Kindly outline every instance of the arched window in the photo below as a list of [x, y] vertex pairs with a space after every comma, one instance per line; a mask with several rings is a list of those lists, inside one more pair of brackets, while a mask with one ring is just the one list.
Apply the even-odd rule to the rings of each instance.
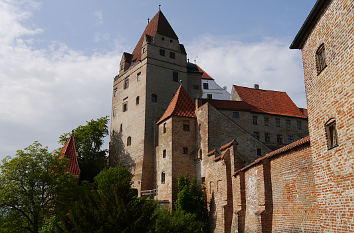
[[127, 139], [127, 146], [130, 146], [131, 144], [131, 139], [130, 135]]
[[161, 175], [161, 184], [165, 184], [165, 172], [162, 172]]

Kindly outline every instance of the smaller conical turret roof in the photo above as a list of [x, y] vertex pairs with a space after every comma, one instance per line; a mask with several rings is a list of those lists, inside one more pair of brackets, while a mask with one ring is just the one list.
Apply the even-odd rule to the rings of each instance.
[[69, 162], [66, 171], [70, 173], [71, 175], [76, 176], [80, 176], [81, 171], [79, 166], [76, 152], [76, 148], [73, 134], [71, 134], [69, 138], [63, 148], [62, 148], [60, 156], [65, 156], [65, 158], [69, 159]]
[[159, 124], [165, 120], [172, 116], [178, 116], [185, 117], [194, 118], [196, 117], [195, 112], [195, 106], [192, 99], [189, 96], [187, 92], [183, 87], [182, 84], [178, 89], [176, 93], [170, 103], [165, 112], [158, 122], [155, 124]]

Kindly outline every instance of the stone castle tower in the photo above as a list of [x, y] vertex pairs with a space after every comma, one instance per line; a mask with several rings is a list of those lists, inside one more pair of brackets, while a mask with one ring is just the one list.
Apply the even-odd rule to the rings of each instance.
[[156, 167], [155, 160], [155, 150], [158, 140], [158, 136], [156, 123], [160, 118], [166, 109], [181, 83], [187, 91], [190, 97], [194, 99], [200, 97], [201, 73], [189, 70], [187, 64], [187, 55], [183, 45], [179, 43], [178, 37], [165, 17], [163, 13], [159, 10], [147, 25], [136, 46], [132, 53], [123, 53], [120, 64], [119, 74], [114, 78], [112, 102], [112, 111], [110, 153], [110, 164], [114, 165], [120, 163], [129, 167], [134, 175], [133, 182], [133, 186], [140, 191], [154, 189], [155, 185], [155, 171]]

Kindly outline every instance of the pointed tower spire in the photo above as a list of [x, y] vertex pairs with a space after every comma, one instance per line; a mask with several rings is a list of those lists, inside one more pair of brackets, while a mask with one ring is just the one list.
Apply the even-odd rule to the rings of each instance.
[[67, 168], [67, 172], [74, 176], [78, 176], [79, 178], [81, 171], [78, 162], [77, 156], [75, 143], [74, 138], [74, 134], [72, 131], [72, 133], [64, 146], [61, 151], [60, 156], [61, 157], [65, 157], [70, 160], [69, 161]]
[[183, 87], [181, 84], [177, 91], [170, 103], [165, 112], [158, 122], [155, 124], [158, 124], [162, 122], [172, 116], [178, 116], [185, 117], [194, 118], [196, 117], [195, 112], [195, 106], [192, 100], [189, 96], [187, 92]]

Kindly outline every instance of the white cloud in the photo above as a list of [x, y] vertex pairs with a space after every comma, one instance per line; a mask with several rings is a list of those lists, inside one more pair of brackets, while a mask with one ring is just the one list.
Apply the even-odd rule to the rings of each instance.
[[103, 12], [101, 11], [95, 11], [93, 12], [93, 16], [94, 16], [96, 20], [96, 24], [98, 24], [98, 25], [103, 23]]
[[205, 35], [186, 45], [187, 52], [192, 62], [197, 56], [197, 63], [208, 73], [222, 86], [226, 85], [229, 91], [233, 84], [251, 87], [255, 84], [259, 84], [262, 89], [286, 91], [296, 104], [300, 107], [306, 106], [304, 87], [303, 74], [301, 63], [301, 55], [298, 51], [290, 50], [288, 42], [280, 41], [273, 38], [267, 38], [260, 42], [254, 43], [245, 43], [228, 38], [224, 38], [207, 35]]
[[41, 32], [41, 29], [32, 29], [24, 26], [23, 21], [29, 19], [31, 2], [22, 2], [22, 4], [15, 4], [11, 1], [0, 1], [0, 115], [0, 158], [8, 154], [13, 155], [16, 150], [28, 145], [37, 140], [53, 149], [57, 147], [58, 135], [69, 131], [86, 120], [106, 115], [110, 115], [112, 86], [113, 79], [118, 66], [120, 55], [118, 50], [103, 54], [99, 53], [87, 56], [78, 51], [69, 48], [63, 44], [53, 42], [50, 47], [38, 50], [33, 48], [24, 38]]

